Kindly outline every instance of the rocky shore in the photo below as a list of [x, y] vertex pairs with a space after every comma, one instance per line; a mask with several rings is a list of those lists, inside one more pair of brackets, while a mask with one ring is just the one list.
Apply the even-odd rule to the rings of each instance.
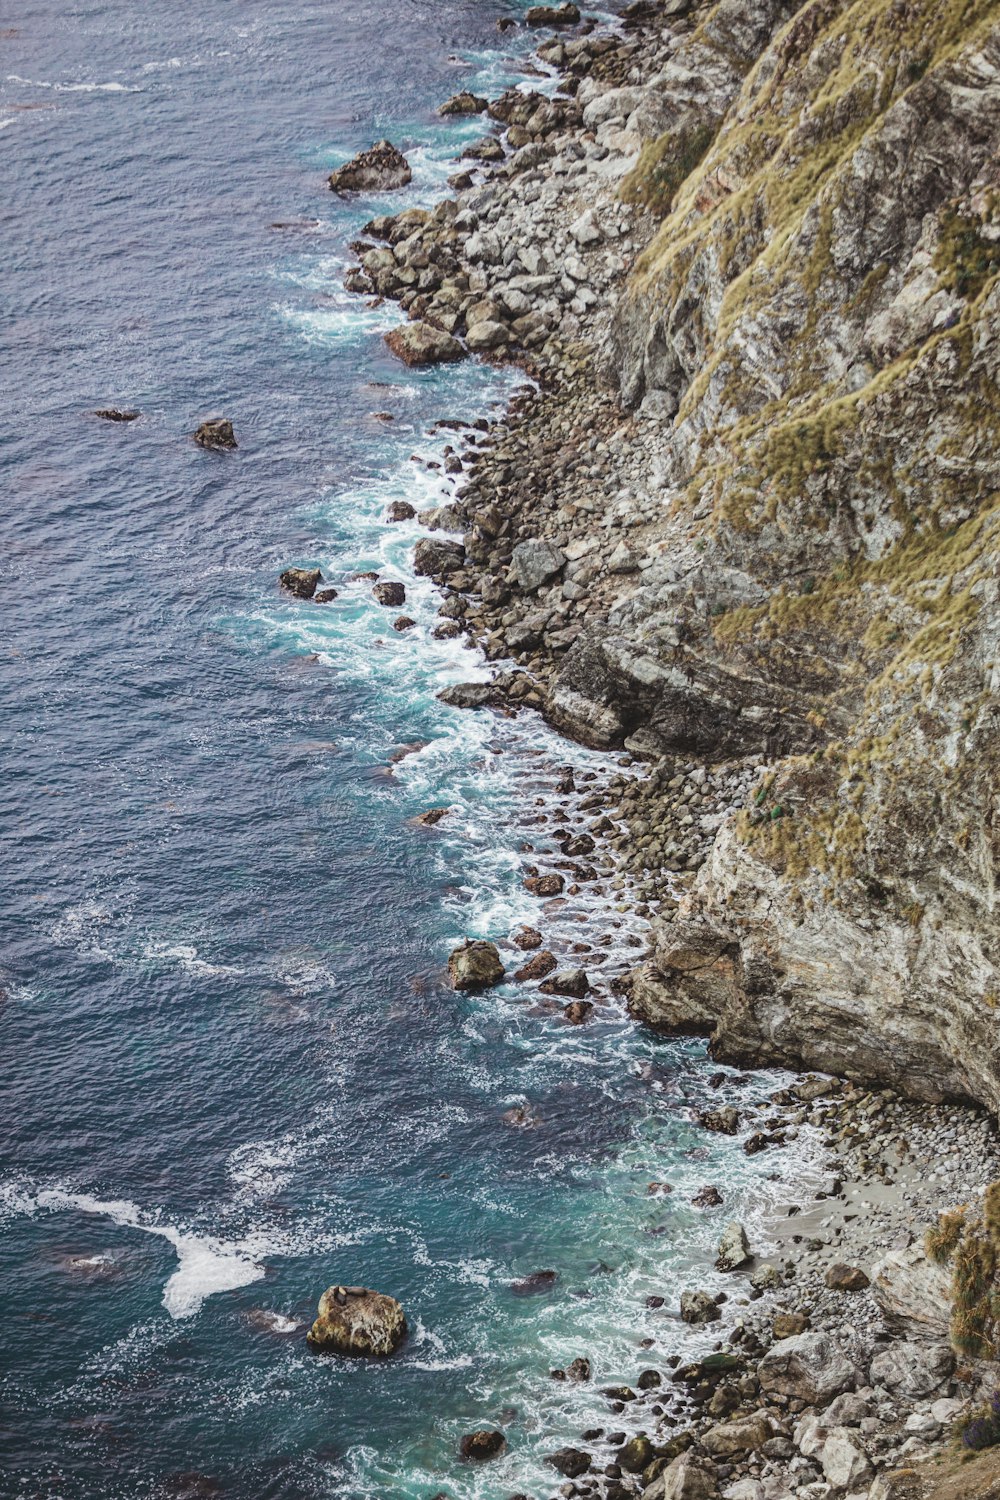
[[[533, 23], [559, 27], [537, 50], [551, 82], [486, 100], [457, 94], [441, 112], [483, 118], [484, 133], [458, 160], [449, 200], [371, 222], [346, 282], [357, 294], [397, 301], [409, 317], [387, 340], [412, 365], [478, 356], [519, 362], [530, 380], [496, 426], [460, 427], [445, 456], [446, 503], [425, 515], [414, 567], [442, 587], [439, 635], [467, 634], [498, 666], [491, 682], [449, 689], [449, 701], [493, 713], [540, 709], [561, 730], [619, 759], [597, 788], [564, 777], [525, 849], [525, 882], [540, 898], [588, 893], [650, 926], [640, 963], [611, 977], [589, 930], [571, 969], [547, 949], [544, 928], [512, 936], [524, 978], [583, 1025], [592, 1005], [622, 994], [636, 1019], [674, 1033], [705, 1033], [725, 1061], [820, 1068], [741, 1113], [722, 1096], [702, 1123], [776, 1159], [791, 1140], [809, 1141], [819, 1166], [758, 1245], [716, 1204], [725, 1292], [692, 1284], [654, 1306], [629, 1384], [607, 1389], [608, 1421], [550, 1459], [560, 1494], [676, 1500], [909, 1500], [1000, 1494], [1000, 1463], [961, 1464], [955, 1429], [993, 1394], [993, 1344], [955, 1334], [969, 1275], [929, 1257], [923, 1235], [957, 1204], [971, 1205], [955, 1244], [993, 1245], [976, 1216], [1000, 1170], [995, 1127], [978, 1106], [1000, 1103], [993, 1016], [999, 949], [986, 913], [996, 871], [991, 681], [996, 584], [982, 557], [990, 531], [988, 460], [958, 431], [956, 384], [981, 393], [995, 354], [988, 309], [1000, 258], [992, 192], [1000, 177], [1000, 38], [972, 6], [961, 31], [932, 5], [914, 5], [904, 24], [875, 2], [845, 18], [836, 4], [636, 2], [613, 29], [541, 7]], [[503, 978], [511, 944], [453, 954], [455, 987], [479, 989]], [[657, 1361], [657, 1324], [688, 1324], [695, 1357]], [[945, 455], [981, 498], [936, 501]], [[946, 183], [920, 157], [921, 116], [940, 158], [962, 160]], [[909, 443], [911, 477], [877, 468], [873, 449]], [[406, 181], [406, 162], [384, 141], [361, 164]], [[992, 1298], [997, 1249], [981, 1252], [975, 1298]], [[467, 1457], [487, 1461], [503, 1443], [480, 1432]], [[591, 1350], [557, 1378], [590, 1378]], [[925, 454], [928, 402], [939, 428], [934, 455]]]

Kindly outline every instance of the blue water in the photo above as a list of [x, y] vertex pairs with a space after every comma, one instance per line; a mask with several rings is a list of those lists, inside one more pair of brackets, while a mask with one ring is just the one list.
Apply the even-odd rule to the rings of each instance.
[[[340, 289], [350, 239], [379, 203], [342, 203], [325, 189], [326, 172], [383, 133], [411, 151], [416, 181], [394, 204], [434, 201], [472, 124], [440, 123], [433, 106], [461, 85], [495, 89], [518, 76], [529, 42], [496, 35], [496, 15], [521, 8], [478, 0], [252, 0], [158, 6], [25, 0], [0, 31], [3, 400], [0, 433], [2, 492], [0, 1036], [4, 1069], [0, 1235], [2, 1495], [107, 1500], [205, 1492], [248, 1500], [552, 1491], [541, 1457], [604, 1415], [597, 1384], [627, 1378], [687, 1341], [674, 1317], [644, 1310], [651, 1291], [675, 1303], [688, 1264], [699, 1278], [719, 1226], [685, 1206], [694, 1187], [725, 1181], [735, 1211], [761, 1214], [768, 1170], [690, 1123], [709, 1092], [701, 1049], [635, 1032], [606, 998], [593, 1024], [574, 1030], [517, 986], [468, 1000], [441, 982], [448, 950], [466, 934], [501, 938], [538, 911], [519, 883], [536, 798], [550, 798], [561, 763], [605, 777], [607, 762], [560, 742], [532, 715], [514, 722], [444, 708], [439, 688], [485, 671], [475, 652], [431, 638], [438, 600], [408, 569], [416, 527], [383, 524], [388, 500], [439, 498], [432, 421], [499, 412], [519, 377], [474, 364], [414, 375], [391, 361], [380, 341], [396, 310], [372, 310]], [[376, 1285], [404, 1301], [413, 1335], [398, 1359], [377, 1367], [309, 1357], [303, 1339], [320, 1292], [333, 1281]], [[540, 918], [552, 946], [606, 939], [627, 953], [633, 918], [571, 901]], [[275, 577], [288, 564], [319, 564], [342, 596], [326, 608], [282, 598]], [[503, 1461], [470, 1474], [455, 1458], [462, 1432], [499, 1421], [511, 1441]], [[355, 570], [405, 579], [417, 628], [400, 636]], [[233, 418], [241, 447], [231, 456], [202, 452], [188, 434], [215, 411]], [[582, 1352], [595, 1358], [595, 1387], [558, 1386], [547, 1371]], [[560, 1274], [545, 1297], [516, 1298], [509, 1282], [542, 1267]], [[111, 427], [89, 413], [107, 404], [141, 408], [136, 424]], [[437, 830], [414, 829], [414, 814], [445, 802], [456, 810]], [[535, 1128], [515, 1129], [502, 1116], [518, 1103], [534, 1107]], [[424, 747], [388, 770], [393, 749], [418, 740]], [[651, 1199], [647, 1183], [666, 1177], [675, 1194]]]

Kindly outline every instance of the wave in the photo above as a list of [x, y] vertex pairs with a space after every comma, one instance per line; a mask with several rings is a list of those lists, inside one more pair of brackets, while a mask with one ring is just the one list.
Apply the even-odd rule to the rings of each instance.
[[127, 85], [113, 81], [101, 82], [66, 83], [32, 80], [15, 74], [6, 75], [6, 81], [18, 83], [25, 86], [69, 93], [82, 92], [133, 93], [142, 91], [139, 85]]

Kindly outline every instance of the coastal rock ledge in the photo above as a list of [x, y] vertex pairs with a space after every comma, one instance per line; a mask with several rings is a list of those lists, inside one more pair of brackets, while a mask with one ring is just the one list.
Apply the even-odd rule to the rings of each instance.
[[321, 1297], [318, 1309], [319, 1314], [307, 1336], [308, 1345], [317, 1352], [338, 1354], [355, 1357], [388, 1357], [398, 1349], [407, 1335], [407, 1322], [402, 1306], [393, 1297], [361, 1287], [331, 1286]]

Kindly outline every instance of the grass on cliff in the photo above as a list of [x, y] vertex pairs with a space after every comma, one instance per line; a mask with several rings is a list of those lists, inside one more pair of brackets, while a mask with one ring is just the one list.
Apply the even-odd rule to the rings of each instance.
[[938, 1264], [951, 1266], [953, 1296], [950, 1331], [951, 1341], [956, 1349], [974, 1358], [997, 1360], [1000, 1356], [1000, 1196], [999, 1181], [986, 1190], [981, 1214], [973, 1215], [964, 1206], [944, 1214], [925, 1236], [925, 1247], [930, 1258]]
[[625, 202], [642, 206], [661, 219], [669, 214], [679, 188], [704, 158], [716, 135], [716, 126], [706, 124], [695, 125], [662, 135], [657, 140], [647, 143], [636, 166], [625, 178], [619, 193]]

